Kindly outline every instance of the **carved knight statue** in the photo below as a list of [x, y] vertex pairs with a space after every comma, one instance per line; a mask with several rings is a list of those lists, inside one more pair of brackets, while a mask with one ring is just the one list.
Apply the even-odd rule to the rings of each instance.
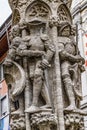
[[48, 89], [46, 85], [48, 83], [44, 83], [42, 82], [46, 82], [48, 81], [44, 81], [46, 77], [43, 76], [47, 76], [43, 73], [45, 73], [45, 69], [49, 67], [50, 67], [50, 62], [52, 58], [55, 51], [55, 50], [54, 46], [50, 40], [48, 35], [46, 34], [41, 33], [41, 30], [43, 26], [42, 24], [40, 25], [41, 24], [37, 25], [39, 24], [35, 25], [31, 25], [29, 28], [30, 35], [26, 36], [25, 36], [24, 40], [27, 48], [21, 51], [20, 52], [20, 47], [18, 51], [19, 56], [24, 57], [24, 56], [28, 57], [29, 67], [29, 76], [33, 89], [32, 87], [33, 91], [33, 98], [31, 107], [26, 109], [25, 112], [27, 112], [31, 113], [35, 111], [39, 111], [41, 109], [38, 106], [38, 101], [40, 93], [42, 93], [43, 98], [44, 97], [46, 104], [44, 107], [49, 108], [51, 108], [51, 103], [49, 94]]

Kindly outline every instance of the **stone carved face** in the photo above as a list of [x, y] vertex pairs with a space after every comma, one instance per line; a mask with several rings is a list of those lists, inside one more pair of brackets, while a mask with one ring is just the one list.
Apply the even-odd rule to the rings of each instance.
[[20, 35], [20, 32], [19, 27], [20, 26], [17, 25], [13, 26], [11, 30], [11, 35], [12, 33], [13, 38]]
[[20, 37], [15, 37], [12, 42], [14, 46], [15, 44], [15, 48], [16, 47], [20, 46], [18, 45], [21, 44], [22, 41]]

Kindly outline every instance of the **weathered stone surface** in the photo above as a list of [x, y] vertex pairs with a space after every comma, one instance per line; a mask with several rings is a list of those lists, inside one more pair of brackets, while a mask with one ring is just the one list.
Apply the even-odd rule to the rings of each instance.
[[73, 130], [71, 129], [75, 130], [73, 129], [77, 130], [79, 129], [80, 130], [84, 130], [84, 122], [83, 115], [78, 112], [70, 112], [66, 113], [64, 117], [65, 119], [66, 130], [67, 129]]
[[49, 108], [49, 110], [43, 110], [45, 109], [42, 110], [39, 112], [31, 115], [31, 124], [33, 128], [37, 127], [37, 128], [41, 129], [41, 125], [45, 130], [46, 125], [47, 126], [49, 127], [50, 130], [52, 126], [56, 127], [57, 123], [57, 119], [56, 115], [52, 114], [52, 113]]
[[11, 130], [25, 130], [25, 126], [26, 128], [25, 123], [25, 116], [23, 115], [13, 115], [11, 116], [11, 120], [10, 124]]
[[80, 102], [82, 98], [81, 85], [81, 74], [84, 70], [83, 63], [84, 65], [84, 59], [82, 58], [78, 49], [78, 43], [76, 43], [74, 38], [75, 34], [75, 26], [72, 25], [72, 20], [69, 8], [71, 4], [71, 1], [55, 0], [21, 0], [17, 1], [9, 0], [9, 2], [13, 12], [12, 27], [10, 35], [11, 46], [10, 44], [8, 55], [4, 63], [5, 74], [9, 89], [10, 100], [11, 114], [11, 129], [14, 130], [68, 130], [74, 130], [83, 129], [83, 117], [87, 113], [80, 110]]

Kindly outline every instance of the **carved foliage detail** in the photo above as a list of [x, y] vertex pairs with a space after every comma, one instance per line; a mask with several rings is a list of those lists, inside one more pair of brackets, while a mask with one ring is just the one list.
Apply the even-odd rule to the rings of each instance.
[[[53, 114], [51, 112], [47, 112], [43, 111], [45, 112], [36, 113], [31, 116], [31, 124], [33, 128], [37, 128], [35, 127], [39, 128], [41, 126], [45, 126], [46, 124], [46, 127], [49, 126], [49, 130], [50, 130], [51, 125], [52, 126], [56, 127], [57, 123], [57, 117]], [[40, 128], [40, 130], [41, 130], [41, 129]]]
[[65, 10], [67, 9], [62, 5], [63, 6], [60, 6], [57, 12], [58, 15], [61, 22], [65, 22], [64, 21], [70, 22], [71, 21], [70, 18], [68, 11], [69, 10]]
[[84, 123], [83, 116], [78, 113], [77, 114], [75, 113], [68, 113], [70, 114], [65, 114], [64, 118], [65, 120], [66, 129], [70, 129], [71, 130], [71, 129], [76, 130], [80, 129], [78, 130], [84, 130]]
[[44, 17], [42, 16], [47, 16], [48, 12], [48, 11], [45, 7], [38, 4], [33, 7], [32, 8], [30, 13], [29, 16], [34, 16], [38, 17], [39, 16]]
[[11, 130], [25, 130], [26, 129], [25, 126], [25, 119], [24, 115], [13, 115], [11, 118], [10, 126]]
[[33, 6], [32, 4], [32, 6], [27, 8], [26, 17], [27, 20], [28, 18], [31, 22], [32, 18], [33, 20], [36, 19], [40, 21], [43, 21], [43, 18], [45, 20], [49, 18], [49, 11], [45, 4], [43, 4], [40, 2], [36, 2], [36, 4], [35, 2]]

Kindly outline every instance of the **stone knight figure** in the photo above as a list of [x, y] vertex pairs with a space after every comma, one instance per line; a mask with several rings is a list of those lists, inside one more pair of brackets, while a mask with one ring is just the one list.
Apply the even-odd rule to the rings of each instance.
[[30, 113], [35, 111], [39, 111], [40, 108], [38, 106], [38, 101], [40, 93], [42, 93], [43, 96], [45, 100], [46, 104], [44, 107], [45, 108], [51, 108], [51, 103], [49, 94], [48, 90], [46, 86], [43, 82], [44, 82], [44, 73], [45, 69], [49, 67], [50, 66], [50, 62], [55, 52], [55, 50], [54, 46], [49, 38], [50, 37], [46, 34], [41, 33], [40, 35], [40, 31], [41, 29], [40, 25], [35, 26], [30, 28], [30, 35], [25, 37], [26, 38], [25, 40], [27, 48], [27, 49], [22, 50], [22, 51], [21, 53], [18, 49], [18, 52], [19, 56], [25, 56], [29, 57], [28, 59], [30, 63], [29, 66], [29, 76], [33, 86], [33, 99], [32, 104], [30, 108], [26, 108], [28, 109], [24, 111], [26, 112], [30, 112]]
[[[75, 42], [71, 40], [71, 41], [68, 42], [64, 44], [65, 43], [60, 43], [60, 49], [61, 47], [60, 51], [61, 67], [62, 74], [62, 78], [65, 88], [67, 94], [69, 99], [69, 103], [70, 105], [66, 108], [64, 109], [67, 110], [71, 111], [77, 109], [75, 95], [74, 90], [74, 86], [72, 76], [70, 72], [73, 65], [74, 65], [74, 69], [75, 69], [75, 65], [78, 65], [80, 61], [81, 63], [81, 60], [83, 65], [84, 63], [84, 59], [78, 54], [76, 54], [76, 47]], [[80, 97], [81, 99], [81, 95], [77, 95]]]

